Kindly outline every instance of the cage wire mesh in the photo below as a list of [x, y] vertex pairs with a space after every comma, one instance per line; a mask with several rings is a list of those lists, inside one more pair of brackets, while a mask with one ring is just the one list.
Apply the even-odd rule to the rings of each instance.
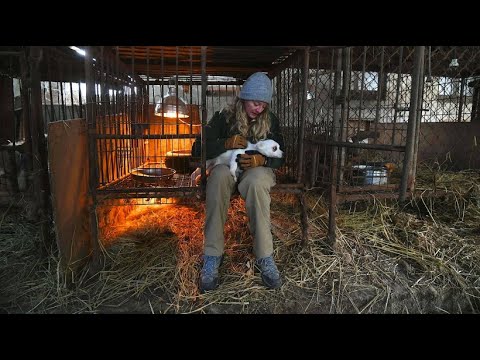
[[[156, 203], [173, 202], [175, 197], [187, 197], [195, 195], [199, 190], [198, 184], [192, 182], [191, 174], [200, 164], [201, 158], [192, 154], [193, 143], [201, 138], [201, 124], [202, 88], [200, 62], [200, 53], [189, 47], [176, 47], [172, 56], [171, 49], [161, 48], [140, 54], [133, 47], [131, 54], [122, 52], [122, 62], [128, 64], [126, 72], [119, 71], [116, 65], [105, 61], [106, 69], [95, 72], [95, 82], [101, 85], [95, 87], [97, 103], [96, 126], [99, 194], [106, 194], [110, 197], [137, 197], [140, 204], [151, 204], [153, 198]], [[236, 78], [221, 76], [208, 76], [207, 81], [206, 98], [207, 120], [217, 111], [221, 110], [234, 99], [240, 89]], [[169, 115], [166, 111], [166, 96], [174, 92], [180, 101], [185, 102], [186, 114], [174, 113]], [[142, 84], [136, 82], [134, 78], [136, 71], [142, 73]], [[144, 61], [135, 68], [135, 60], [144, 55]], [[112, 68], [117, 70], [113, 75], [109, 75]], [[109, 95], [102, 98], [102, 93]]]
[[[333, 181], [339, 191], [361, 191], [368, 188], [372, 190], [381, 186], [392, 189], [398, 188], [401, 178], [402, 161], [404, 157], [412, 84], [413, 59], [414, 47], [384, 47], [366, 46], [340, 49], [315, 49], [310, 55], [308, 80], [306, 98], [306, 142], [305, 181], [310, 188], [327, 186]], [[332, 170], [332, 163], [336, 163], [336, 170]], [[338, 145], [338, 150], [334, 150], [334, 145]]]
[[[392, 168], [401, 168], [404, 153], [403, 148], [406, 143], [406, 135], [411, 87], [411, 80], [413, 49], [405, 47], [353, 47], [351, 51], [349, 85], [346, 96], [346, 120], [343, 126], [347, 127], [338, 131], [343, 136], [338, 140], [356, 144], [367, 144], [378, 145], [384, 148], [343, 148], [339, 153], [340, 173], [338, 177], [339, 185], [354, 186], [399, 184], [401, 176], [393, 176]], [[400, 171], [394, 174], [400, 175]]]
[[302, 91], [301, 87], [302, 81], [302, 74], [301, 70], [303, 62], [303, 56], [297, 54], [292, 60], [289, 66], [274, 78], [273, 85], [274, 93], [272, 103], [272, 110], [276, 112], [281, 124], [285, 147], [284, 151], [285, 155], [285, 161], [284, 165], [278, 172], [279, 181], [284, 182], [294, 181], [298, 176], [298, 168], [297, 166], [299, 153], [297, 151], [300, 139], [300, 111]]
[[[337, 172], [334, 180], [339, 190], [370, 185], [398, 185], [402, 169], [411, 96], [414, 46], [359, 46], [341, 49], [321, 47], [310, 50], [308, 76], [304, 75], [304, 53], [298, 50], [288, 60], [288, 64], [273, 79], [272, 110], [278, 115], [284, 132], [286, 156], [285, 166], [276, 172], [280, 182], [291, 182], [298, 178], [299, 143], [304, 142], [303, 180], [309, 188], [328, 186], [332, 180], [333, 143], [379, 145], [375, 148], [344, 146], [337, 147]], [[118, 48], [96, 47], [93, 64], [95, 107], [96, 156], [99, 191], [107, 191], [111, 197], [140, 190], [137, 195], [150, 192], [152, 188], [187, 188], [191, 186], [188, 176], [199, 164], [200, 159], [191, 157], [191, 145], [201, 134], [201, 84], [200, 53], [198, 48], [186, 47]], [[426, 161], [455, 169], [480, 167], [476, 132], [470, 127], [479, 121], [479, 87], [480, 47], [426, 46], [420, 100], [420, 130], [418, 161]], [[42, 68], [42, 112], [44, 123], [86, 117], [86, 91], [85, 66], [82, 59], [52, 47], [43, 47]], [[206, 93], [207, 120], [233, 100], [242, 87], [240, 78], [209, 75]], [[155, 107], [167, 94], [173, 82], [177, 94], [187, 103], [188, 118], [170, 118], [155, 116]], [[173, 175], [169, 173], [160, 184], [136, 181], [131, 172], [147, 164], [176, 170]], [[305, 138], [300, 139], [303, 103], [305, 114]], [[379, 178], [367, 178], [366, 171], [377, 174]], [[134, 77], [141, 73], [142, 82]]]
[[480, 47], [468, 46], [464, 47], [450, 46], [428, 46], [425, 55], [425, 77], [422, 95], [423, 105], [421, 121], [420, 141], [422, 153], [421, 160], [446, 169], [473, 169], [480, 167], [478, 144], [479, 128], [474, 126], [479, 122], [478, 108], [480, 69]]

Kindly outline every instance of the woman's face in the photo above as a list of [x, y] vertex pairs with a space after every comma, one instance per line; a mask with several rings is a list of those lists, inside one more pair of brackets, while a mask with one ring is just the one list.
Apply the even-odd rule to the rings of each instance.
[[248, 117], [252, 120], [256, 119], [258, 115], [259, 115], [264, 111], [268, 104], [264, 102], [260, 101], [249, 100], [245, 100], [244, 102], [244, 106], [245, 112], [246, 112]]

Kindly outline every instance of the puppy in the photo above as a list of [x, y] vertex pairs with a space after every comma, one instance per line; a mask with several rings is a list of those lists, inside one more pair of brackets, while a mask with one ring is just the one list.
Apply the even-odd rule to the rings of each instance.
[[[238, 167], [237, 157], [239, 154], [243, 154], [249, 151], [257, 151], [261, 154], [267, 157], [279, 158], [283, 158], [283, 152], [280, 148], [279, 144], [275, 141], [270, 139], [265, 139], [253, 144], [249, 142], [247, 144], [247, 148], [243, 149], [238, 149], [228, 150], [215, 158], [206, 161], [206, 169], [207, 175], [213, 167], [220, 164], [229, 165], [232, 176], [236, 182], [242, 170]], [[195, 186], [201, 173], [201, 169], [197, 168], [191, 175], [191, 185]]]

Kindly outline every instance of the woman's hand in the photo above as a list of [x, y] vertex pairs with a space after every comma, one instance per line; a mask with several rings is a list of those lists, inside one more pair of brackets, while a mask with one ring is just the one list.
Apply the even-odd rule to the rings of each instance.
[[259, 166], [264, 166], [266, 162], [266, 158], [264, 155], [260, 154], [252, 154], [254, 155], [246, 154], [239, 154], [238, 157], [238, 161], [239, 165], [242, 170], [247, 170], [247, 169]]

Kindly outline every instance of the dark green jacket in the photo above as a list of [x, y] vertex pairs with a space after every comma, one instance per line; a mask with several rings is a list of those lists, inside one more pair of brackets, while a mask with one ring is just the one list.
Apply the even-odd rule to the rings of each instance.
[[[211, 159], [216, 157], [226, 151], [224, 144], [226, 139], [237, 133], [230, 131], [230, 126], [226, 120], [226, 115], [224, 111], [220, 112], [216, 111], [206, 126], [206, 158]], [[283, 136], [280, 130], [279, 120], [274, 113], [270, 112], [271, 127], [269, 132], [267, 135], [267, 139], [271, 139], [276, 141], [280, 145], [280, 149], [284, 152], [284, 156], [280, 159], [276, 158], [267, 158], [266, 166], [276, 169], [283, 165], [285, 159], [285, 149]], [[193, 155], [200, 156], [200, 152], [201, 140], [198, 138], [193, 147], [192, 152]], [[248, 139], [249, 141], [253, 143], [252, 139]]]

